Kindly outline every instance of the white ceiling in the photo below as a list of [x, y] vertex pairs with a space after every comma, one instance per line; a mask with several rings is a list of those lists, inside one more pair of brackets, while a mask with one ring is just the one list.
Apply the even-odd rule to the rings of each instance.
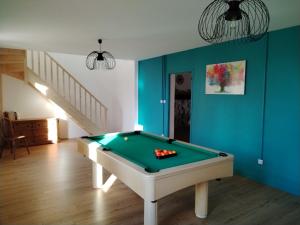
[[[118, 59], [142, 59], [193, 48], [205, 45], [198, 34], [197, 27], [199, 17], [204, 8], [213, 0], [0, 0], [0, 47], [29, 48], [48, 51], [86, 55], [93, 50], [98, 49], [97, 38], [104, 38], [103, 49], [111, 52]], [[270, 30], [275, 30], [300, 24], [300, 0], [264, 0], [269, 9], [271, 17]]]

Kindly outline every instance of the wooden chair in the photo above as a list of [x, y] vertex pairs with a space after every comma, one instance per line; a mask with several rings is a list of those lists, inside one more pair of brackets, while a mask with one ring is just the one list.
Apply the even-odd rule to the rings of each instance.
[[2, 154], [4, 150], [4, 147], [7, 143], [10, 147], [11, 153], [13, 153], [13, 157], [15, 160], [16, 156], [16, 146], [20, 141], [24, 141], [25, 143], [28, 154], [30, 154], [30, 151], [28, 147], [28, 141], [26, 136], [22, 135], [18, 136], [14, 134], [14, 129], [12, 121], [5, 117], [3, 117], [2, 120], [2, 126], [3, 140], [4, 142], [2, 146], [0, 154], [0, 159], [2, 156]]

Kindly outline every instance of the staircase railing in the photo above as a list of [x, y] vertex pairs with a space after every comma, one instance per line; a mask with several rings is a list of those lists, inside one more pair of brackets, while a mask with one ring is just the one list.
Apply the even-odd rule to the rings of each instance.
[[107, 107], [102, 103], [89, 91], [73, 76], [62, 66], [46, 52], [35, 51], [31, 50], [27, 50], [27, 67], [37, 76], [44, 82], [46, 83], [48, 87], [52, 89], [61, 97], [74, 108], [77, 112], [82, 114], [87, 119], [101, 129], [106, 131], [107, 125]]

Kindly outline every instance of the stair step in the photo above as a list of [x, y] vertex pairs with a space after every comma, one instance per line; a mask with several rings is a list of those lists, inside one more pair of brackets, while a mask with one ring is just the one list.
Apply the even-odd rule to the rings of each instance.
[[0, 71], [6, 72], [4, 71], [13, 72], [24, 72], [24, 63], [15, 63], [13, 64], [0, 64]]
[[13, 64], [24, 64], [24, 60], [18, 60], [20, 61], [14, 60], [6, 60], [4, 61], [0, 61], [0, 65]]
[[0, 55], [21, 55], [25, 56], [25, 50], [16, 49], [0, 48]]
[[0, 55], [0, 61], [3, 65], [3, 62], [23, 62], [24, 64], [25, 56], [26, 55]]
[[5, 74], [20, 80], [24, 80], [25, 72], [24, 74], [24, 70], [23, 72], [2, 72]]

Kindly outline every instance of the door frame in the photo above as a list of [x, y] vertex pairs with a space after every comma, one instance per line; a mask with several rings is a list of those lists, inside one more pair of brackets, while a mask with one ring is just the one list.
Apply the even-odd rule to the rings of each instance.
[[170, 75], [170, 90], [169, 113], [169, 138], [174, 138], [174, 121], [175, 117], [174, 113], [175, 101], [175, 87], [176, 75], [177, 74], [173, 73], [171, 74]]
[[[174, 73], [175, 72], [170, 73], [169, 78], [169, 138], [174, 138], [174, 125], [175, 113], [174, 115], [175, 97], [176, 75], [183, 74], [191, 74], [191, 87], [190, 85], [191, 93], [191, 97], [190, 102], [191, 100], [190, 107], [190, 120], [191, 122], [192, 104], [192, 90], [193, 72], [191, 71], [186, 71], [182, 72], [178, 72]], [[190, 136], [191, 134], [191, 126], [190, 128]]]

